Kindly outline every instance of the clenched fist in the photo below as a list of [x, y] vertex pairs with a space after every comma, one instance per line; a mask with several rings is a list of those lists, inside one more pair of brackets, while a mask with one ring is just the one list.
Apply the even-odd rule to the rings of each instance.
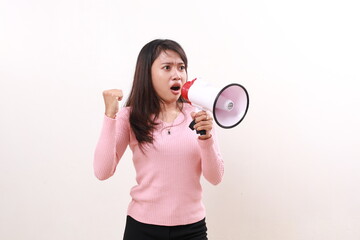
[[103, 95], [105, 106], [105, 115], [110, 118], [115, 118], [116, 114], [117, 113], [119, 108], [119, 104], [118, 102], [122, 100], [123, 96], [122, 90], [118, 89], [109, 89], [111, 90], [107, 90], [103, 91]]

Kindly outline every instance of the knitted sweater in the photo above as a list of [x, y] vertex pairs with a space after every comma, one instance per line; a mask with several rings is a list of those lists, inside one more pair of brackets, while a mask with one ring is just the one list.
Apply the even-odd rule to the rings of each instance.
[[[211, 138], [204, 140], [198, 139], [198, 135], [188, 127], [192, 120], [190, 113], [195, 110], [190, 104], [184, 104], [183, 110], [172, 124], [158, 120], [159, 124], [153, 134], [155, 141], [151, 144], [145, 145], [145, 151], [141, 151], [135, 136], [130, 127], [129, 120], [130, 109], [127, 107], [121, 108], [115, 120], [104, 116], [103, 125], [98, 143], [96, 147], [94, 158], [94, 169], [95, 175], [99, 180], [104, 180], [112, 176], [120, 159], [128, 145], [133, 153], [133, 162], [136, 172], [136, 179], [137, 185], [132, 188], [130, 193], [132, 200], [128, 207], [128, 215], [141, 222], [151, 224], [170, 226], [189, 224], [199, 221], [205, 217], [205, 210], [202, 200], [202, 188], [200, 184], [201, 173], [211, 183], [215, 185], [221, 182], [223, 174], [223, 161], [216, 142], [216, 134], [213, 128]], [[171, 126], [170, 135], [167, 131]]]

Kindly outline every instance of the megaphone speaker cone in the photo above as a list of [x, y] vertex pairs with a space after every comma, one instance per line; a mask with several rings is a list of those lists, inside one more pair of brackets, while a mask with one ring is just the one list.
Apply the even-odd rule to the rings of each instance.
[[247, 112], [249, 104], [249, 97], [247, 92], [245, 88], [239, 84], [234, 83], [226, 86], [219, 92], [214, 102], [213, 109], [213, 115], [216, 122], [220, 127], [225, 128], [232, 128], [238, 125], [244, 118]]
[[195, 78], [194, 80], [185, 83], [182, 88], [181, 93], [182, 97], [188, 102], [193, 105], [212, 112], [216, 123], [223, 128], [232, 128], [238, 125], [242, 121], [246, 114], [249, 106], [249, 97], [245, 88], [239, 84], [235, 83], [230, 84], [222, 88], [217, 88], [212, 86], [208, 83]]

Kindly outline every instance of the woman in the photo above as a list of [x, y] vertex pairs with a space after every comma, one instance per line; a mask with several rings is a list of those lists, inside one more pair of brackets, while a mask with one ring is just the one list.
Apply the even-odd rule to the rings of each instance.
[[[95, 151], [94, 164], [95, 176], [102, 181], [113, 175], [117, 165], [128, 145], [132, 151], [137, 183], [131, 190], [132, 201], [129, 205], [124, 240], [140, 240], [177, 239], [202, 240], [207, 239], [205, 216], [205, 209], [202, 203], [202, 189], [200, 183], [201, 173], [210, 182], [215, 185], [221, 182], [223, 174], [223, 162], [216, 141], [212, 118], [205, 110], [195, 113], [193, 107], [181, 98], [181, 88], [187, 80], [187, 56], [179, 44], [171, 40], [162, 40], [158, 39], [150, 42], [143, 47], [138, 56], [132, 89], [124, 108], [118, 109], [118, 103], [123, 97], [122, 91], [116, 89], [104, 91], [105, 113], [101, 134]], [[206, 134], [198, 136], [188, 127], [193, 118], [196, 123], [194, 127], [197, 131], [206, 130]]]

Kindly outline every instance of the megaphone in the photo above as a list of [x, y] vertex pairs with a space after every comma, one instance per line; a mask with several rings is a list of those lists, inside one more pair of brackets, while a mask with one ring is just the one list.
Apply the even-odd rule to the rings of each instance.
[[[249, 104], [249, 96], [247, 90], [241, 85], [237, 83], [232, 83], [221, 88], [214, 87], [211, 84], [196, 78], [191, 81], [186, 82], [181, 89], [181, 94], [184, 99], [192, 105], [199, 108], [213, 112], [214, 121], [222, 128], [232, 128], [238, 125], [244, 118], [248, 110]], [[193, 129], [194, 121], [189, 127]], [[205, 132], [200, 132], [201, 136], [207, 133]]]

